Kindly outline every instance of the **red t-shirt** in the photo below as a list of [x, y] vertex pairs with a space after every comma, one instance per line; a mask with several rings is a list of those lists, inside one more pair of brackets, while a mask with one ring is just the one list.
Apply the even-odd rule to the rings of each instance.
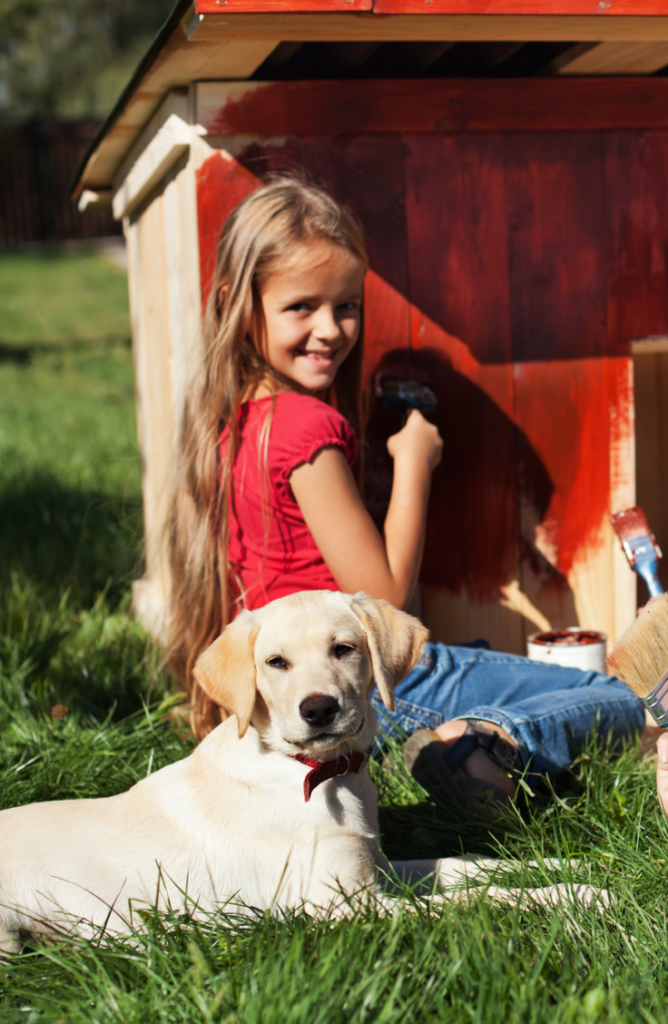
[[[304, 590], [340, 589], [322, 557], [308, 528], [290, 487], [289, 476], [295, 468], [310, 461], [324, 446], [336, 446], [342, 450], [351, 468], [358, 452], [353, 428], [340, 413], [316, 398], [286, 391], [276, 396], [268, 443], [265, 448], [262, 430], [271, 409], [271, 397], [246, 402], [240, 407], [237, 447], [231, 477], [228, 557], [232, 575], [237, 579], [244, 607], [254, 609], [282, 596]], [[226, 458], [229, 432], [226, 426], [219, 438], [221, 466]], [[266, 453], [266, 469], [264, 465], [263, 449]]]

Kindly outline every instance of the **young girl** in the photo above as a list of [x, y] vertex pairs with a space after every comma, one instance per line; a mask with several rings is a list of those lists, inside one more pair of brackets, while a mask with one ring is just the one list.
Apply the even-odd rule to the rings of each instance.
[[[408, 606], [417, 584], [423, 552], [426, 514], [432, 472], [441, 459], [442, 441], [436, 428], [415, 411], [387, 444], [395, 465], [392, 491], [382, 538], [364, 506], [359, 490], [364, 424], [361, 387], [364, 323], [364, 280], [368, 261], [361, 229], [351, 214], [320, 189], [283, 177], [254, 192], [233, 211], [223, 230], [207, 315], [203, 373], [190, 390], [182, 427], [169, 541], [173, 587], [169, 661], [189, 694], [197, 734], [202, 736], [219, 721], [219, 713], [192, 678], [193, 663], [241, 607], [257, 608], [280, 596], [307, 589], [363, 590], [400, 608]], [[423, 783], [444, 787], [460, 802], [495, 787], [495, 797], [515, 792], [512, 770], [557, 771], [568, 765], [592, 727], [620, 736], [643, 726], [642, 706], [621, 682], [603, 675], [535, 664], [514, 655], [428, 643], [419, 665], [396, 689], [396, 712], [390, 716], [376, 699], [385, 732], [412, 732], [405, 757]]]

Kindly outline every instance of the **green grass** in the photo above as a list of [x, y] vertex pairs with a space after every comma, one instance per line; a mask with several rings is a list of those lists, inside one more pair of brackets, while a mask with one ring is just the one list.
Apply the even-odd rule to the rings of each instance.
[[[225, 1022], [299, 1024], [439, 1022], [655, 1022], [668, 1020], [668, 826], [658, 811], [651, 769], [633, 744], [616, 757], [603, 743], [591, 744], [551, 796], [524, 813], [511, 812], [489, 829], [430, 799], [403, 770], [371, 765], [379, 789], [385, 848], [393, 856], [429, 856], [488, 851], [525, 861], [511, 876], [512, 885], [540, 885], [553, 880], [552, 873], [525, 863], [547, 855], [582, 859], [566, 876], [610, 889], [616, 903], [602, 915], [594, 910], [519, 910], [480, 902], [471, 906], [446, 905], [436, 914], [400, 912], [388, 920], [366, 911], [348, 922], [314, 922], [298, 913], [280, 921], [262, 914], [242, 924], [226, 913], [198, 925], [178, 917], [148, 920], [144, 934], [102, 942], [72, 941], [32, 948], [0, 966], [0, 1020], [3, 1024], [49, 1022]], [[99, 330], [86, 335], [87, 313], [77, 320], [78, 294], [62, 295], [63, 317], [72, 316], [70, 334], [38, 337], [51, 347], [30, 346], [34, 308], [48, 289], [27, 258], [0, 260], [0, 275], [15, 274], [26, 305], [9, 327], [0, 313], [0, 548], [0, 806], [7, 807], [36, 800], [111, 795], [188, 753], [193, 741], [170, 712], [170, 684], [161, 664], [161, 654], [129, 615], [129, 581], [140, 568], [140, 485], [124, 292], [107, 288], [117, 271], [97, 274]], [[70, 258], [43, 262], [53, 280], [76, 282]], [[124, 329], [106, 334], [104, 308]], [[51, 717], [56, 703], [69, 708], [65, 718]]]
[[0, 256], [0, 551], [0, 588], [14, 576], [34, 583], [55, 602], [68, 589], [72, 608], [88, 608], [106, 585], [112, 605], [122, 598], [140, 556], [140, 470], [136, 442], [132, 361], [125, 273], [104, 257], [84, 254], [73, 256]]
[[125, 338], [129, 335], [127, 307], [127, 278], [125, 272], [105, 257], [84, 252], [67, 255], [55, 251], [43, 253], [0, 254], [0, 347], [36, 344], [69, 344], [73, 342]]

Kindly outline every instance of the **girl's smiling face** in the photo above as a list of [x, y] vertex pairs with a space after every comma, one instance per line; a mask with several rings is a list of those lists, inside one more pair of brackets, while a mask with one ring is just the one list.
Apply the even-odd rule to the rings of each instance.
[[341, 364], [351, 351], [359, 337], [365, 268], [353, 253], [330, 242], [321, 240], [306, 245], [297, 251], [284, 268], [270, 275], [260, 289], [261, 316], [256, 317], [255, 335], [257, 346], [263, 357], [274, 369], [312, 392], [327, 389], [332, 383]]

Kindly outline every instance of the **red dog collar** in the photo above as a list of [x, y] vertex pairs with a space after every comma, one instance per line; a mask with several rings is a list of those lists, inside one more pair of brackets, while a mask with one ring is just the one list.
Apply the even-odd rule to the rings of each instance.
[[364, 754], [344, 755], [336, 759], [322, 762], [303, 754], [289, 756], [312, 769], [304, 779], [304, 792], [305, 802], [309, 802], [313, 790], [321, 783], [329, 779], [350, 774], [358, 774], [366, 767], [372, 752], [372, 746]]

